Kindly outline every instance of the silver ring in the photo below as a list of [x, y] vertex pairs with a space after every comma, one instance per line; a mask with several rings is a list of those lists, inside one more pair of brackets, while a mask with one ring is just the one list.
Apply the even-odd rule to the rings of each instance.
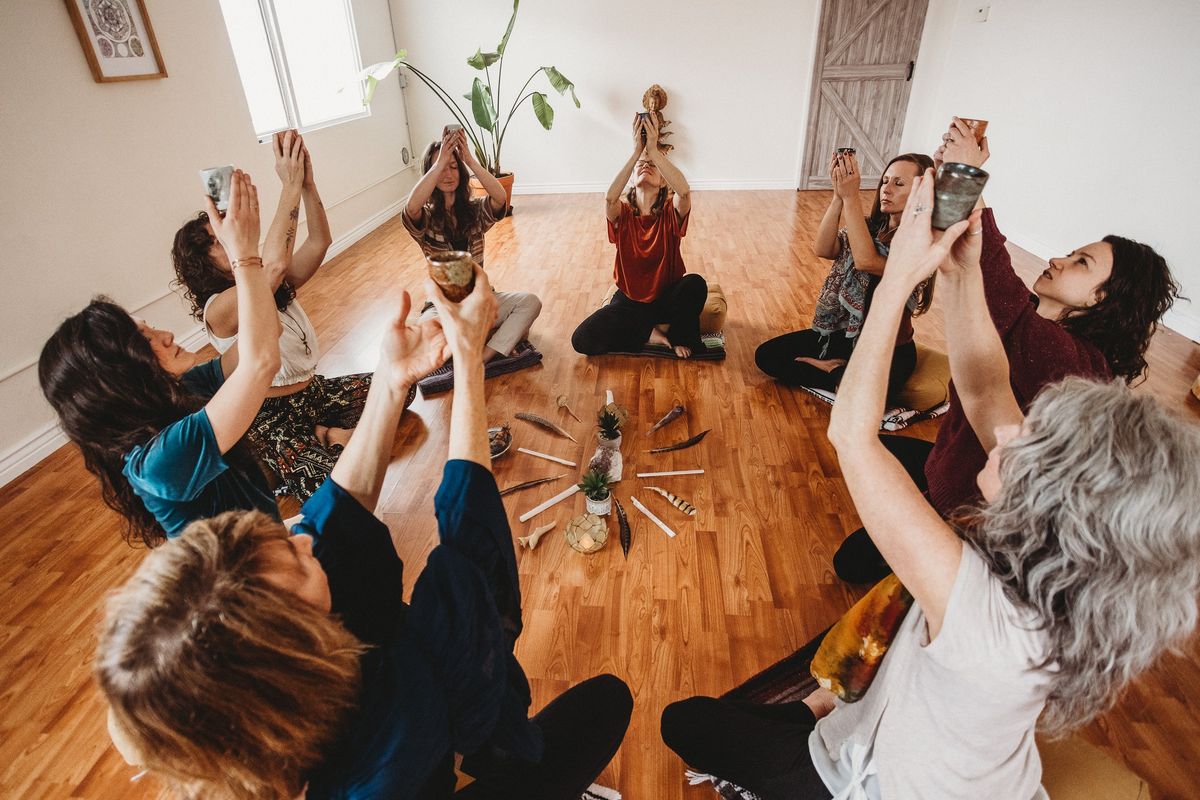
[[980, 230], [974, 230], [968, 231], [968, 235], [973, 236], [978, 236], [982, 234], [982, 229], [978, 229]]
[[914, 217], [917, 216], [925, 211], [929, 210], [929, 208], [923, 205], [916, 205], [913, 210], [912, 213]]

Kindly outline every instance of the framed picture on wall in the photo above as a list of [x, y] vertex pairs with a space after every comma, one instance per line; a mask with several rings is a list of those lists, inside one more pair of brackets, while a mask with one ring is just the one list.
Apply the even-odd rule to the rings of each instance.
[[161, 78], [165, 78], [167, 74], [143, 0], [64, 0], [96, 82], [109, 82]]

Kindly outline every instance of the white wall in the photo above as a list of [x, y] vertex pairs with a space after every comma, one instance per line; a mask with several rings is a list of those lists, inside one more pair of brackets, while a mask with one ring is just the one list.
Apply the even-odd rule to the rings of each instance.
[[[43, 342], [62, 319], [82, 308], [95, 293], [105, 293], [155, 324], [186, 334], [197, 330], [180, 299], [167, 286], [173, 276], [169, 251], [174, 230], [200, 207], [199, 168], [227, 162], [248, 169], [259, 187], [264, 209], [273, 209], [278, 193], [269, 146], [257, 144], [218, 3], [148, 0], [147, 7], [169, 75], [167, 79], [108, 84], [95, 83], [63, 3], [0, 3], [0, 25], [10, 43], [0, 54], [0, 137], [5, 155], [0, 191], [0, 255], [4, 285], [0, 303], [0, 485], [63, 442], [37, 386], [35, 362]], [[342, 245], [394, 213], [416, 178], [401, 162], [400, 148], [408, 143], [402, 93], [395, 82], [377, 92], [372, 116], [315, 132], [306, 137], [337, 245]], [[364, 61], [390, 58], [395, 49], [387, 0], [354, 0], [356, 22]]]
[[1090, 0], [992, 0], [988, 22], [971, 21], [977, 3], [954, 0], [931, 0], [917, 83], [914, 87], [902, 149], [929, 150], [937, 144], [951, 115], [988, 119], [992, 157], [986, 168], [993, 174], [985, 193], [1009, 239], [1040, 256], [1060, 255], [1112, 232], [1146, 242], [1163, 254], [1194, 303], [1179, 301], [1166, 318], [1169, 327], [1200, 341], [1200, 264], [1189, 219], [1200, 184], [1200, 160], [1193, 140], [1200, 127], [1200, 103], [1195, 102], [1200, 80], [1200, 4], [1193, 0], [1150, 0], [1138, 3], [1097, 3]]
[[[652, 83], [660, 83], [671, 96], [664, 115], [672, 121], [674, 157], [695, 188], [745, 187], [794, 188], [809, 91], [818, 0], [760, 0], [751, 4], [698, 2], [687, 0], [613, 0], [579, 3], [550, 0], [524, 0], [509, 44], [501, 102], [505, 107], [534, 68], [554, 65], [576, 84], [582, 109], [552, 91], [541, 76], [532, 86], [548, 93], [556, 114], [553, 131], [543, 131], [526, 102], [509, 128], [501, 164], [516, 173], [516, 191], [597, 191], [605, 189], [630, 152], [632, 115], [641, 109], [641, 95]], [[494, 51], [512, 8], [511, 3], [483, 0], [431, 3], [424, 0], [391, 0], [397, 45], [408, 50], [411, 62], [438, 80], [455, 97], [469, 91], [477, 72], [464, 62], [479, 46]], [[428, 90], [414, 80], [407, 93], [413, 136], [419, 150], [440, 131], [450, 115]]]

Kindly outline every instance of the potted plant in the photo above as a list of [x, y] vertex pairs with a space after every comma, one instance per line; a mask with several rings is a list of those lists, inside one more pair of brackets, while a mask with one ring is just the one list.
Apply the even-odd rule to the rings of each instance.
[[621, 430], [629, 418], [628, 411], [615, 403], [610, 403], [603, 407], [598, 414], [598, 434], [601, 447], [619, 449], [622, 438]]
[[612, 500], [608, 473], [598, 470], [591, 470], [584, 474], [582, 481], [578, 486], [584, 494], [586, 499], [586, 509], [588, 513], [604, 516], [610, 513]]
[[[463, 127], [474, 147], [476, 159], [504, 185], [510, 206], [514, 174], [502, 170], [501, 153], [507, 128], [517, 110], [528, 99], [536, 118], [545, 130], [553, 128], [554, 112], [547, 99], [547, 94], [536, 90], [525, 92], [539, 73], [544, 74], [550, 86], [561, 96], [569, 92], [576, 108], [580, 107], [573, 83], [553, 66], [539, 67], [525, 82], [505, 113], [502, 109], [501, 98], [503, 70], [507, 45], [514, 26], [519, 0], [514, 0], [513, 11], [502, 39], [494, 52], [483, 52], [481, 48], [465, 62], [484, 76], [474, 77], [470, 92], [462, 96], [470, 103], [470, 116], [459, 105], [459, 101], [423, 71], [409, 62], [406, 50], [400, 50], [393, 60], [370, 65], [360, 72], [359, 79], [368, 81], [363, 105], [369, 105], [379, 82], [402, 66], [430, 89]], [[498, 71], [493, 85], [491, 73], [493, 66]]]

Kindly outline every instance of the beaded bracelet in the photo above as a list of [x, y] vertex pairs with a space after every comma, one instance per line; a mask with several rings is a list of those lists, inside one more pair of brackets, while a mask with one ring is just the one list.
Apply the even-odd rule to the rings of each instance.
[[232, 268], [235, 268], [251, 266], [262, 268], [263, 264], [262, 258], [257, 256], [253, 256], [240, 259], [234, 259], [231, 263]]

